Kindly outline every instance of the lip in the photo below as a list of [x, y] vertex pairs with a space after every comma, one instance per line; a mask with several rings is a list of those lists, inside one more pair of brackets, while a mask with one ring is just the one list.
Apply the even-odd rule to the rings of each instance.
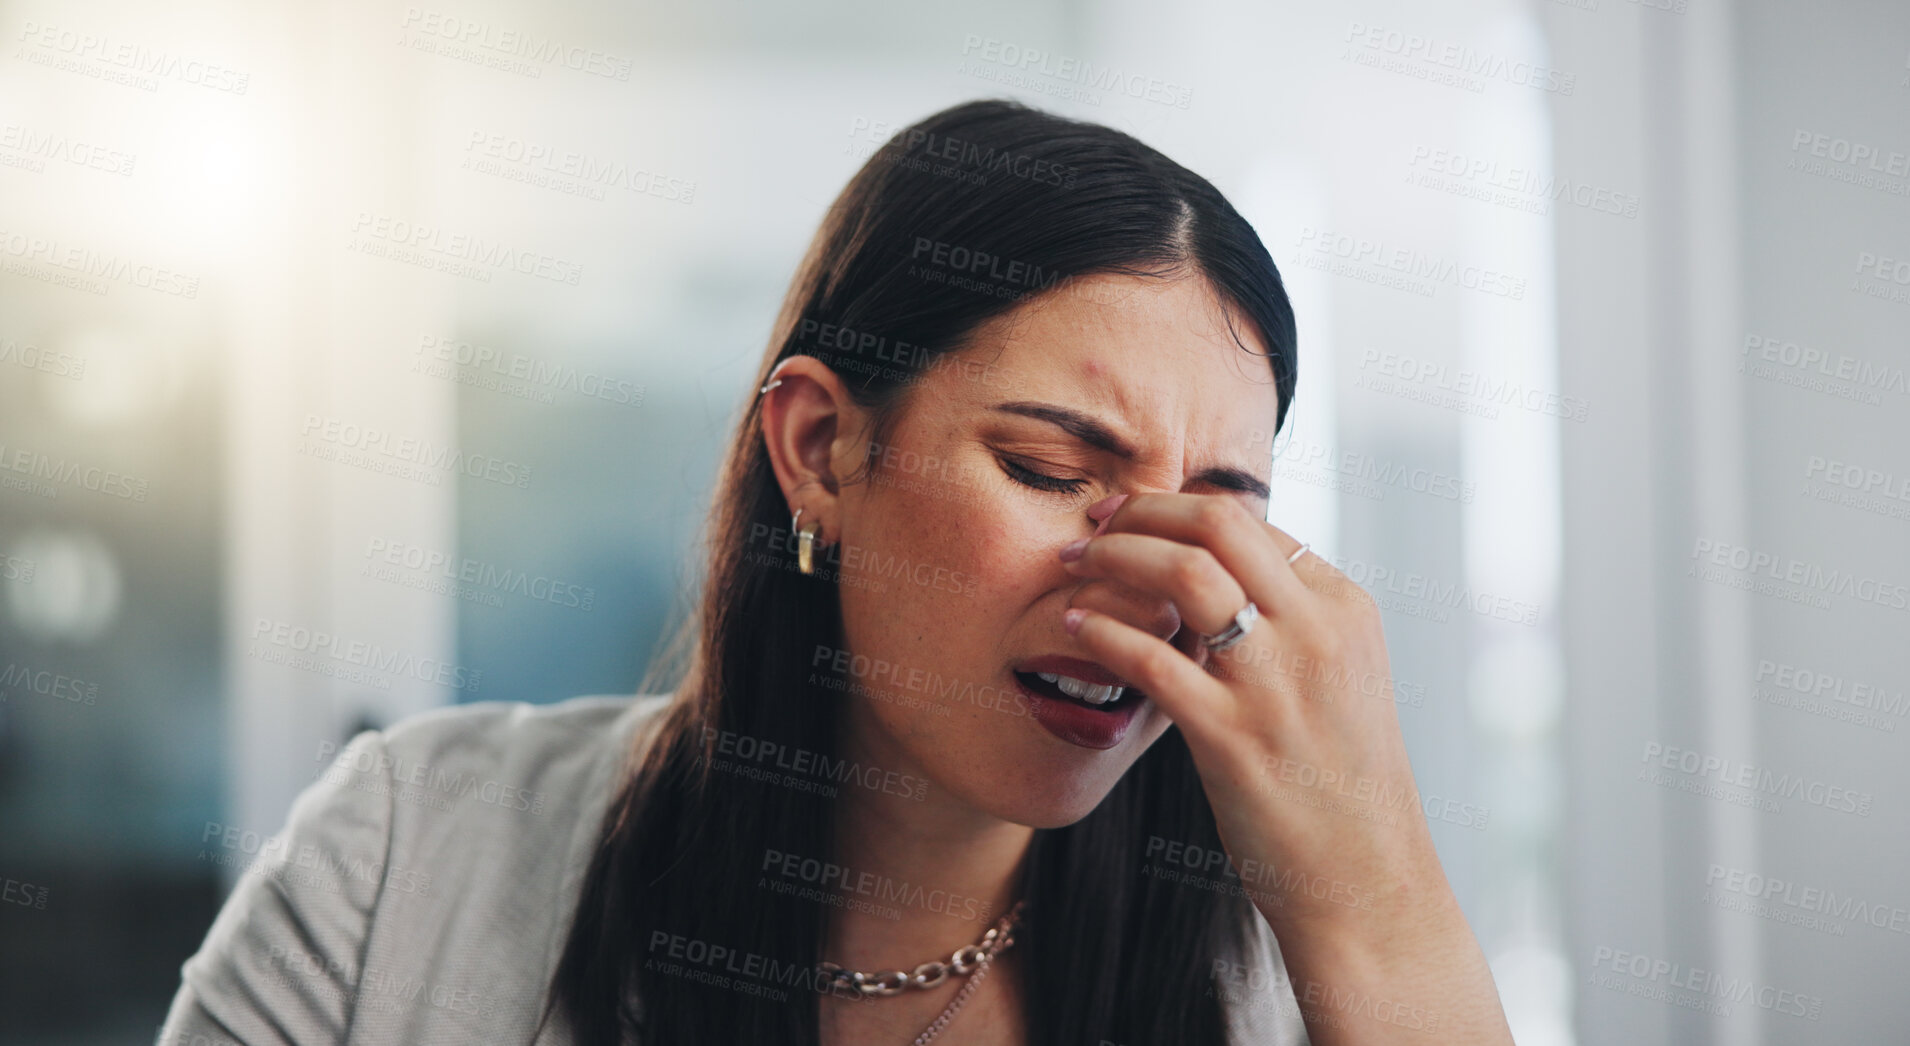
[[[1029, 702], [1032, 718], [1055, 737], [1079, 747], [1096, 750], [1108, 750], [1121, 743], [1141, 708], [1149, 700], [1143, 692], [1137, 692], [1134, 698], [1124, 698], [1121, 706], [1111, 711], [1101, 711], [1076, 702], [1053, 698], [1030, 689], [1011, 671], [1015, 687]], [[1020, 672], [1048, 672], [1073, 676], [1092, 682], [1101, 681], [1078, 673], [1083, 666], [1094, 667], [1090, 663], [1068, 658], [1042, 658], [1028, 663], [1031, 667], [1017, 667]], [[1096, 667], [1096, 672], [1114, 685], [1120, 685], [1118, 678]]]

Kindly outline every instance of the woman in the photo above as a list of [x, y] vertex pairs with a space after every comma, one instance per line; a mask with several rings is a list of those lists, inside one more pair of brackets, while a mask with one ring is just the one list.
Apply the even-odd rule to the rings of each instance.
[[358, 737], [294, 808], [277, 858], [236, 890], [186, 974], [162, 1041], [901, 1044], [905, 1043], [1510, 1043], [1489, 973], [1435, 857], [1396, 721], [1381, 625], [1372, 600], [1294, 538], [1267, 522], [1271, 445], [1295, 392], [1295, 322], [1274, 264], [1253, 230], [1209, 183], [1125, 134], [999, 101], [953, 107], [895, 135], [833, 204], [789, 292], [716, 490], [701, 604], [675, 648], [684, 672], [672, 696], [446, 709]]

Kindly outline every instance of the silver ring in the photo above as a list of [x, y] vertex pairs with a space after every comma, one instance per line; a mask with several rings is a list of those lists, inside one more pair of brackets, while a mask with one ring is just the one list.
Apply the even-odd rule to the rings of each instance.
[[1310, 546], [1308, 543], [1302, 543], [1295, 552], [1287, 558], [1287, 562], [1290, 566], [1295, 563], [1306, 554]]
[[1260, 615], [1256, 604], [1250, 600], [1234, 617], [1233, 624], [1218, 634], [1211, 636], [1203, 636], [1202, 640], [1209, 650], [1218, 652], [1228, 649], [1242, 641], [1255, 625]]
[[770, 390], [779, 386], [782, 384], [782, 379], [778, 378], [762, 386], [759, 390], [759, 394], [765, 394]]

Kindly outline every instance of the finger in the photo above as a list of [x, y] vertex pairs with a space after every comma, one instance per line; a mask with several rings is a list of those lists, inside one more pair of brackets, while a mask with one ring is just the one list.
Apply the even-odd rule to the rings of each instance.
[[1063, 561], [1066, 569], [1080, 577], [1114, 579], [1142, 591], [1174, 603], [1183, 622], [1208, 635], [1215, 634], [1227, 627], [1249, 599], [1242, 586], [1207, 548], [1141, 533], [1116, 533], [1083, 540], [1079, 545], [1078, 558]]
[[1312, 594], [1287, 560], [1301, 545], [1296, 539], [1249, 512], [1237, 499], [1228, 496], [1173, 493], [1146, 493], [1127, 498], [1108, 519], [1105, 533], [1145, 533], [1208, 549], [1266, 616], [1307, 612]]
[[1072, 634], [1093, 659], [1121, 678], [1144, 691], [1193, 740], [1225, 728], [1220, 716], [1231, 703], [1231, 691], [1173, 646], [1158, 637], [1105, 614], [1076, 607], [1066, 612], [1077, 620]]
[[[1350, 606], [1375, 604], [1371, 594], [1338, 569], [1327, 559], [1308, 548], [1305, 553], [1295, 558], [1290, 565], [1303, 584], [1315, 595], [1331, 603]], [[1278, 529], [1266, 523], [1269, 530], [1279, 533]]]

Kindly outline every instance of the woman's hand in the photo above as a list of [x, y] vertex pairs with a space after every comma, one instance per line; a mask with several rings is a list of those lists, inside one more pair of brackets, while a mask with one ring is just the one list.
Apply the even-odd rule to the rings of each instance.
[[1063, 549], [1062, 559], [1077, 577], [1109, 579], [1173, 602], [1186, 628], [1205, 635], [1220, 634], [1251, 599], [1261, 614], [1249, 635], [1226, 651], [1210, 652], [1198, 637], [1171, 642], [1108, 615], [1075, 607], [1064, 623], [1095, 660], [1147, 693], [1179, 727], [1192, 753], [1234, 870], [1276, 933], [1313, 1042], [1512, 1042], [1489, 971], [1442, 872], [1418, 797], [1399, 725], [1380, 615], [1372, 597], [1319, 557], [1307, 553], [1289, 564], [1300, 543], [1227, 496], [1150, 492], [1107, 500], [1090, 514], [1105, 517], [1097, 535]]

